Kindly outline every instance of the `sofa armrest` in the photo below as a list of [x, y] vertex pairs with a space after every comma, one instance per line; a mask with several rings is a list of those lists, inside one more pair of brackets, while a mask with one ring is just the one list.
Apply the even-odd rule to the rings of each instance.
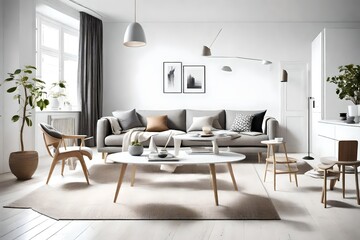
[[97, 134], [96, 138], [97, 142], [97, 149], [99, 150], [105, 147], [105, 140], [106, 136], [110, 135], [111, 133], [111, 129], [110, 124], [108, 120], [104, 118], [102, 118], [97, 121]]
[[264, 134], [268, 135], [269, 139], [270, 140], [275, 138], [276, 137], [277, 137], [279, 125], [278, 121], [275, 118], [271, 117], [266, 117], [268, 118], [264, 119], [265, 123]]

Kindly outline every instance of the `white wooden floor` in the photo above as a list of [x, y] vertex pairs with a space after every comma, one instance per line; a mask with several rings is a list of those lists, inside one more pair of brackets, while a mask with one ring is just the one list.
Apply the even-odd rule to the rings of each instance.
[[[270, 174], [268, 180], [264, 184], [282, 220], [242, 221], [211, 221], [207, 220], [201, 221], [143, 221], [139, 220], [129, 221], [124, 220], [114, 221], [57, 221], [44, 216], [31, 210], [0, 208], [0, 239], [124, 239], [128, 240], [137, 239], [196, 239], [276, 239], [338, 239], [359, 239], [360, 231], [358, 222], [360, 218], [360, 207], [356, 205], [354, 175], [347, 175], [348, 199], [343, 199], [339, 188], [340, 184], [338, 182], [335, 190], [329, 193], [328, 197], [330, 205], [328, 209], [324, 209], [320, 201], [322, 180], [315, 179], [299, 174], [299, 186], [297, 189], [294, 183], [290, 183], [288, 176], [279, 176], [278, 180], [277, 191], [273, 192], [273, 183]], [[17, 181], [13, 175], [9, 173], [0, 175], [0, 202], [2, 206], [23, 196], [45, 183], [49, 162], [48, 158], [41, 158], [39, 167], [32, 180], [24, 181]], [[259, 178], [263, 177], [264, 164], [255, 164]], [[97, 155], [93, 161], [101, 162], [100, 155]], [[302, 158], [303, 154], [293, 154], [292, 157]], [[237, 181], [241, 181], [241, 177], [235, 174]], [[59, 175], [59, 167], [53, 173]], [[315, 159], [311, 164], [317, 164]]]

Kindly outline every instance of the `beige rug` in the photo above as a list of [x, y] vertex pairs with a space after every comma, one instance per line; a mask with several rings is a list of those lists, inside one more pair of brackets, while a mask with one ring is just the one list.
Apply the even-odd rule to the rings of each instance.
[[216, 166], [218, 188], [219, 206], [215, 205], [213, 192], [211, 185], [208, 166], [183, 166], [178, 168], [174, 174], [160, 171], [158, 166], [139, 166], [137, 172], [135, 186], [130, 188], [129, 177], [132, 169], [128, 167], [126, 174], [117, 202], [113, 203], [114, 195], [119, 174], [120, 164], [93, 164], [90, 169], [90, 185], [86, 184], [85, 179], [78, 166], [76, 171], [66, 171], [63, 177], [59, 176], [59, 167], [56, 168], [49, 184], [43, 186], [22, 198], [4, 207], [29, 208], [55, 219], [71, 220], [76, 219], [80, 220], [131, 219], [256, 219], [280, 219], [278, 214], [267, 194], [252, 164], [233, 164], [234, 172], [238, 185], [239, 191], [234, 191], [229, 173], [228, 174], [226, 166], [220, 165]]

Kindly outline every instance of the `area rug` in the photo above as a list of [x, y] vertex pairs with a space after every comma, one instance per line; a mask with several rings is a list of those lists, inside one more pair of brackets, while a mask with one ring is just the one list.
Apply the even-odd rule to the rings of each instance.
[[204, 165], [184, 166], [178, 167], [175, 173], [169, 173], [161, 171], [158, 166], [139, 166], [136, 173], [135, 185], [131, 188], [130, 183], [131, 166], [128, 167], [123, 184], [120, 190], [117, 202], [113, 203], [117, 180], [119, 175], [120, 164], [95, 164], [90, 167], [90, 185], [87, 185], [84, 177], [80, 169], [71, 172], [67, 171], [62, 178], [56, 170], [48, 185], [44, 185], [28, 195], [9, 204], [4, 207], [19, 208], [30, 208], [49, 217], [60, 220], [99, 220], [122, 219], [200, 219], [204, 220], [209, 219], [270, 220], [280, 219], [253, 165], [249, 164], [233, 164], [233, 168], [239, 191], [234, 191], [230, 176], [225, 165], [216, 165], [218, 189], [219, 206], [215, 206], [214, 195], [211, 184], [208, 166]]

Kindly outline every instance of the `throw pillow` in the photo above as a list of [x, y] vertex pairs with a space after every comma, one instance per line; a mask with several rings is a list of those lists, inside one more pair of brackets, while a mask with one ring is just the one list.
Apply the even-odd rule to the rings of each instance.
[[168, 119], [167, 115], [161, 115], [159, 116], [153, 116], [147, 117], [147, 124], [146, 131], [151, 132], [158, 132], [165, 131], [169, 129], [167, 125], [167, 121]]
[[135, 109], [131, 109], [133, 110], [125, 111], [116, 111], [112, 112], [114, 117], [118, 118], [119, 122], [121, 126], [124, 131], [137, 127], [143, 127], [138, 117]]
[[256, 132], [260, 132], [262, 133], [263, 131], [262, 126], [264, 117], [266, 113], [266, 109], [265, 111], [258, 113], [255, 114], [252, 121], [251, 127], [251, 131]]
[[251, 130], [252, 118], [253, 120], [254, 115], [249, 115], [238, 113], [240, 114], [237, 114], [233, 123], [230, 130], [238, 132], [250, 132]]
[[187, 131], [187, 132], [194, 131], [202, 131], [202, 127], [207, 126], [211, 127], [212, 129], [212, 123], [213, 125], [214, 118], [209, 116], [206, 116], [202, 117], [193, 117], [193, 121], [191, 125]]

